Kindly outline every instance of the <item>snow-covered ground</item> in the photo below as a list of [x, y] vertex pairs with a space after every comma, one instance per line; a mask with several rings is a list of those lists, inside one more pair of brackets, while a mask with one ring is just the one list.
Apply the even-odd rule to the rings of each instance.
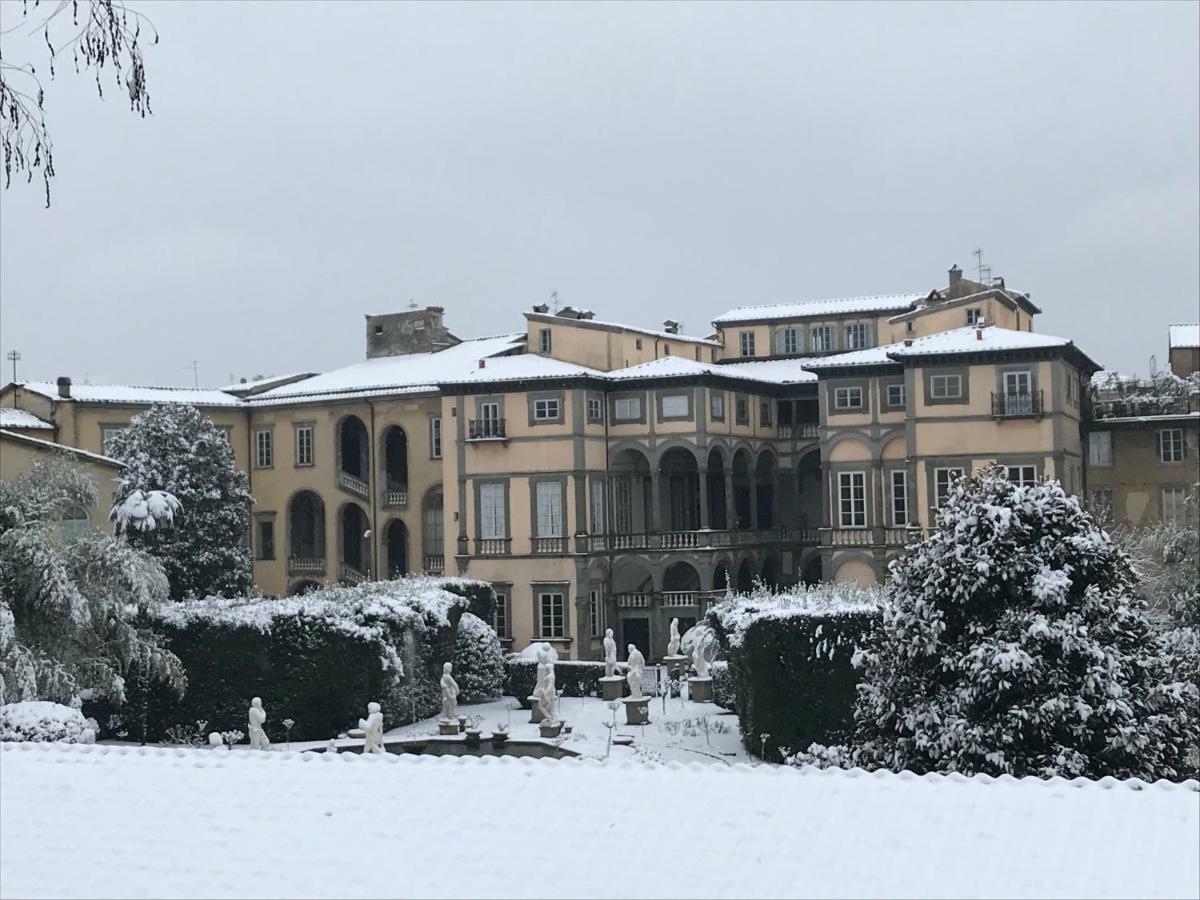
[[0, 745], [0, 893], [7, 897], [457, 896], [494, 897], [1195, 897], [1200, 891], [1200, 789], [1194, 781], [1183, 785], [912, 775], [700, 764], [396, 755], [225, 752], [208, 750], [16, 743]]

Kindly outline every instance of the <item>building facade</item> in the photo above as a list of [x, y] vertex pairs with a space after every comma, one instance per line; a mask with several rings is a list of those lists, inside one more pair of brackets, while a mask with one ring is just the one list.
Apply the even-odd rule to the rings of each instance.
[[952, 478], [998, 461], [1022, 484], [1053, 476], [1081, 495], [1088, 489], [1088, 380], [1099, 367], [1069, 341], [1032, 331], [1037, 308], [1025, 293], [966, 279], [955, 266], [945, 287], [930, 292], [735, 309], [715, 319], [713, 336], [688, 336], [672, 320], [653, 330], [599, 320], [588, 310], [532, 308], [520, 332], [463, 340], [447, 331], [440, 307], [366, 318], [366, 360], [325, 374], [302, 373], [204, 390], [25, 382], [3, 388], [0, 405], [60, 443], [102, 454], [106, 437], [154, 402], [191, 403], [224, 427], [255, 496], [250, 537], [257, 585], [264, 593], [282, 595], [329, 583], [361, 581], [420, 571], [466, 575], [493, 583], [501, 597], [496, 630], [516, 650], [533, 640], [548, 640], [567, 658], [596, 658], [606, 626], [653, 657], [665, 652], [670, 618], [687, 627], [725, 589], [819, 581], [877, 582], [908, 539], [928, 528]]

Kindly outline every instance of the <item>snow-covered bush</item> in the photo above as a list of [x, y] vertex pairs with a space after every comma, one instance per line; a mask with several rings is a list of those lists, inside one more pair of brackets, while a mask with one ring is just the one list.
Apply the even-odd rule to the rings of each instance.
[[[114, 504], [114, 516], [131, 505], [126, 502], [139, 493], [146, 508], [159, 492], [167, 492], [178, 504], [159, 511], [172, 514], [176, 521], [173, 528], [129, 528], [127, 534], [130, 542], [148, 551], [162, 562], [169, 581], [171, 598], [246, 595], [252, 586], [251, 559], [247, 542], [251, 498], [246, 474], [237, 468], [233, 451], [223, 431], [192, 406], [173, 404], [153, 406], [132, 419], [130, 427], [113, 436], [110, 454], [125, 463]], [[142, 504], [132, 503], [133, 510], [141, 509]], [[136, 522], [147, 523], [146, 516]]]
[[110, 511], [109, 519], [114, 522], [116, 533], [144, 532], [173, 527], [175, 515], [179, 513], [182, 507], [177, 498], [168, 492], [155, 490], [148, 491], [134, 490], [121, 501], [115, 504]]
[[65, 546], [59, 539], [59, 521], [66, 508], [94, 506], [98, 487], [67, 457], [42, 461], [12, 481], [0, 482], [0, 703], [34, 699], [64, 702], [99, 696], [118, 706], [125, 700], [126, 680], [132, 666], [173, 693], [182, 690], [185, 682], [177, 657], [165, 650], [157, 636], [141, 623], [138, 616], [151, 613], [167, 599], [168, 586], [161, 564], [127, 542], [95, 531], [78, 537]]
[[459, 703], [476, 703], [496, 699], [501, 695], [505, 675], [504, 658], [499, 639], [493, 628], [477, 616], [467, 611], [459, 619], [453, 663], [453, 674], [460, 688]]
[[1057, 482], [1021, 487], [1009, 481], [1001, 467], [992, 467], [975, 477], [957, 481], [939, 512], [936, 530], [891, 567], [892, 594], [876, 644], [861, 657], [865, 668], [856, 715], [856, 763], [897, 769], [1100, 777], [1177, 777], [1195, 735], [1196, 710], [1188, 705], [1192, 696], [1152, 633], [1128, 558]]
[[1183, 522], [1161, 521], [1142, 528], [1119, 527], [1114, 533], [1122, 547], [1130, 556], [1140, 580], [1140, 590], [1149, 605], [1152, 615], [1165, 627], [1200, 627], [1200, 496], [1194, 488], [1187, 499]]
[[749, 595], [733, 595], [711, 607], [706, 620], [716, 633], [727, 665], [744, 743], [749, 751], [775, 761], [793, 749], [814, 743], [846, 740], [852, 728], [858, 674], [853, 665], [854, 656], [878, 622], [884, 595], [879, 588], [845, 584], [799, 586], [781, 594], [772, 594], [760, 587]]
[[122, 727], [141, 738], [143, 723], [148, 740], [162, 740], [170, 727], [202, 720], [217, 730], [245, 729], [250, 698], [260, 696], [268, 713], [267, 731], [272, 740], [284, 740], [283, 719], [294, 719], [291, 740], [325, 739], [353, 725], [366, 711], [367, 702], [380, 701], [388, 728], [434, 713], [439, 705], [438, 682], [443, 662], [453, 660], [457, 622], [468, 606], [461, 579], [411, 578], [316, 590], [303, 595], [281, 598], [209, 598], [165, 604], [152, 619], [188, 673], [188, 692], [180, 699], [167, 698], [154, 689], [143, 694], [132, 688], [136, 699]]
[[19, 742], [25, 741], [38, 742], [93, 743], [96, 737], [95, 731], [79, 710], [70, 706], [47, 701], [24, 701], [0, 706], [0, 741]]
[[737, 711], [736, 690], [727, 660], [717, 660], [712, 663], [710, 670], [710, 675], [712, 679], [713, 699], [717, 705], [731, 711]]

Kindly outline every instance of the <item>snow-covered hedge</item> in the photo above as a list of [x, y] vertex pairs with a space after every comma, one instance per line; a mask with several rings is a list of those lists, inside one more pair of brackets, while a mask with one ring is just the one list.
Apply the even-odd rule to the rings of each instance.
[[47, 701], [26, 701], [0, 706], [0, 741], [22, 742], [26, 741], [43, 742], [91, 743], [95, 741], [96, 735], [92, 726], [79, 710], [69, 706]]
[[731, 711], [736, 711], [737, 706], [736, 695], [736, 690], [727, 660], [718, 660], [712, 663], [710, 670], [710, 675], [712, 679], [713, 699], [717, 705]]
[[324, 739], [345, 729], [363, 715], [369, 700], [382, 703], [387, 728], [434, 713], [439, 705], [438, 681], [443, 663], [454, 659], [456, 627], [473, 600], [491, 593], [490, 586], [457, 578], [415, 577], [398, 580], [324, 589], [289, 598], [210, 598], [173, 604], [158, 611], [153, 622], [188, 673], [188, 690], [180, 700], [137, 685], [130, 693], [137, 695], [111, 726], [132, 736], [160, 740], [169, 727], [205, 721], [209, 730], [244, 728], [249, 699], [259, 695], [268, 711], [267, 731], [272, 740], [283, 739], [282, 719], [294, 719], [291, 740]]
[[[569, 697], [600, 696], [599, 679], [605, 676], [605, 664], [601, 661], [555, 660], [555, 687]], [[508, 655], [505, 660], [505, 674], [504, 693], [515, 698], [523, 708], [531, 708], [529, 699], [537, 680], [537, 645], [531, 645], [521, 652]], [[618, 663], [616, 670], [618, 675], [624, 675], [627, 670], [623, 663]]]
[[478, 616], [468, 612], [459, 619], [453, 664], [454, 676], [459, 686], [460, 694], [458, 699], [460, 703], [477, 703], [497, 699], [501, 694], [505, 676], [504, 655], [497, 635], [494, 629]]
[[773, 595], [759, 589], [750, 595], [735, 595], [719, 603], [709, 611], [707, 620], [718, 636], [727, 665], [744, 744], [750, 752], [778, 761], [783, 751], [844, 739], [852, 727], [858, 673], [853, 664], [854, 654], [878, 624], [884, 597], [882, 590], [849, 584], [822, 584]]

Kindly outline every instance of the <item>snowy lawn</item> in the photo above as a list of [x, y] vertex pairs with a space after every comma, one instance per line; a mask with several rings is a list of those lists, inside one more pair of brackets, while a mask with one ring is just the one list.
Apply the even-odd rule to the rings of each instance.
[[0, 744], [0, 894], [7, 897], [760, 897], [1195, 897], [1200, 891], [1200, 796], [1195, 785], [1016, 780], [696, 764], [352, 754], [268, 753], [27, 743]]

